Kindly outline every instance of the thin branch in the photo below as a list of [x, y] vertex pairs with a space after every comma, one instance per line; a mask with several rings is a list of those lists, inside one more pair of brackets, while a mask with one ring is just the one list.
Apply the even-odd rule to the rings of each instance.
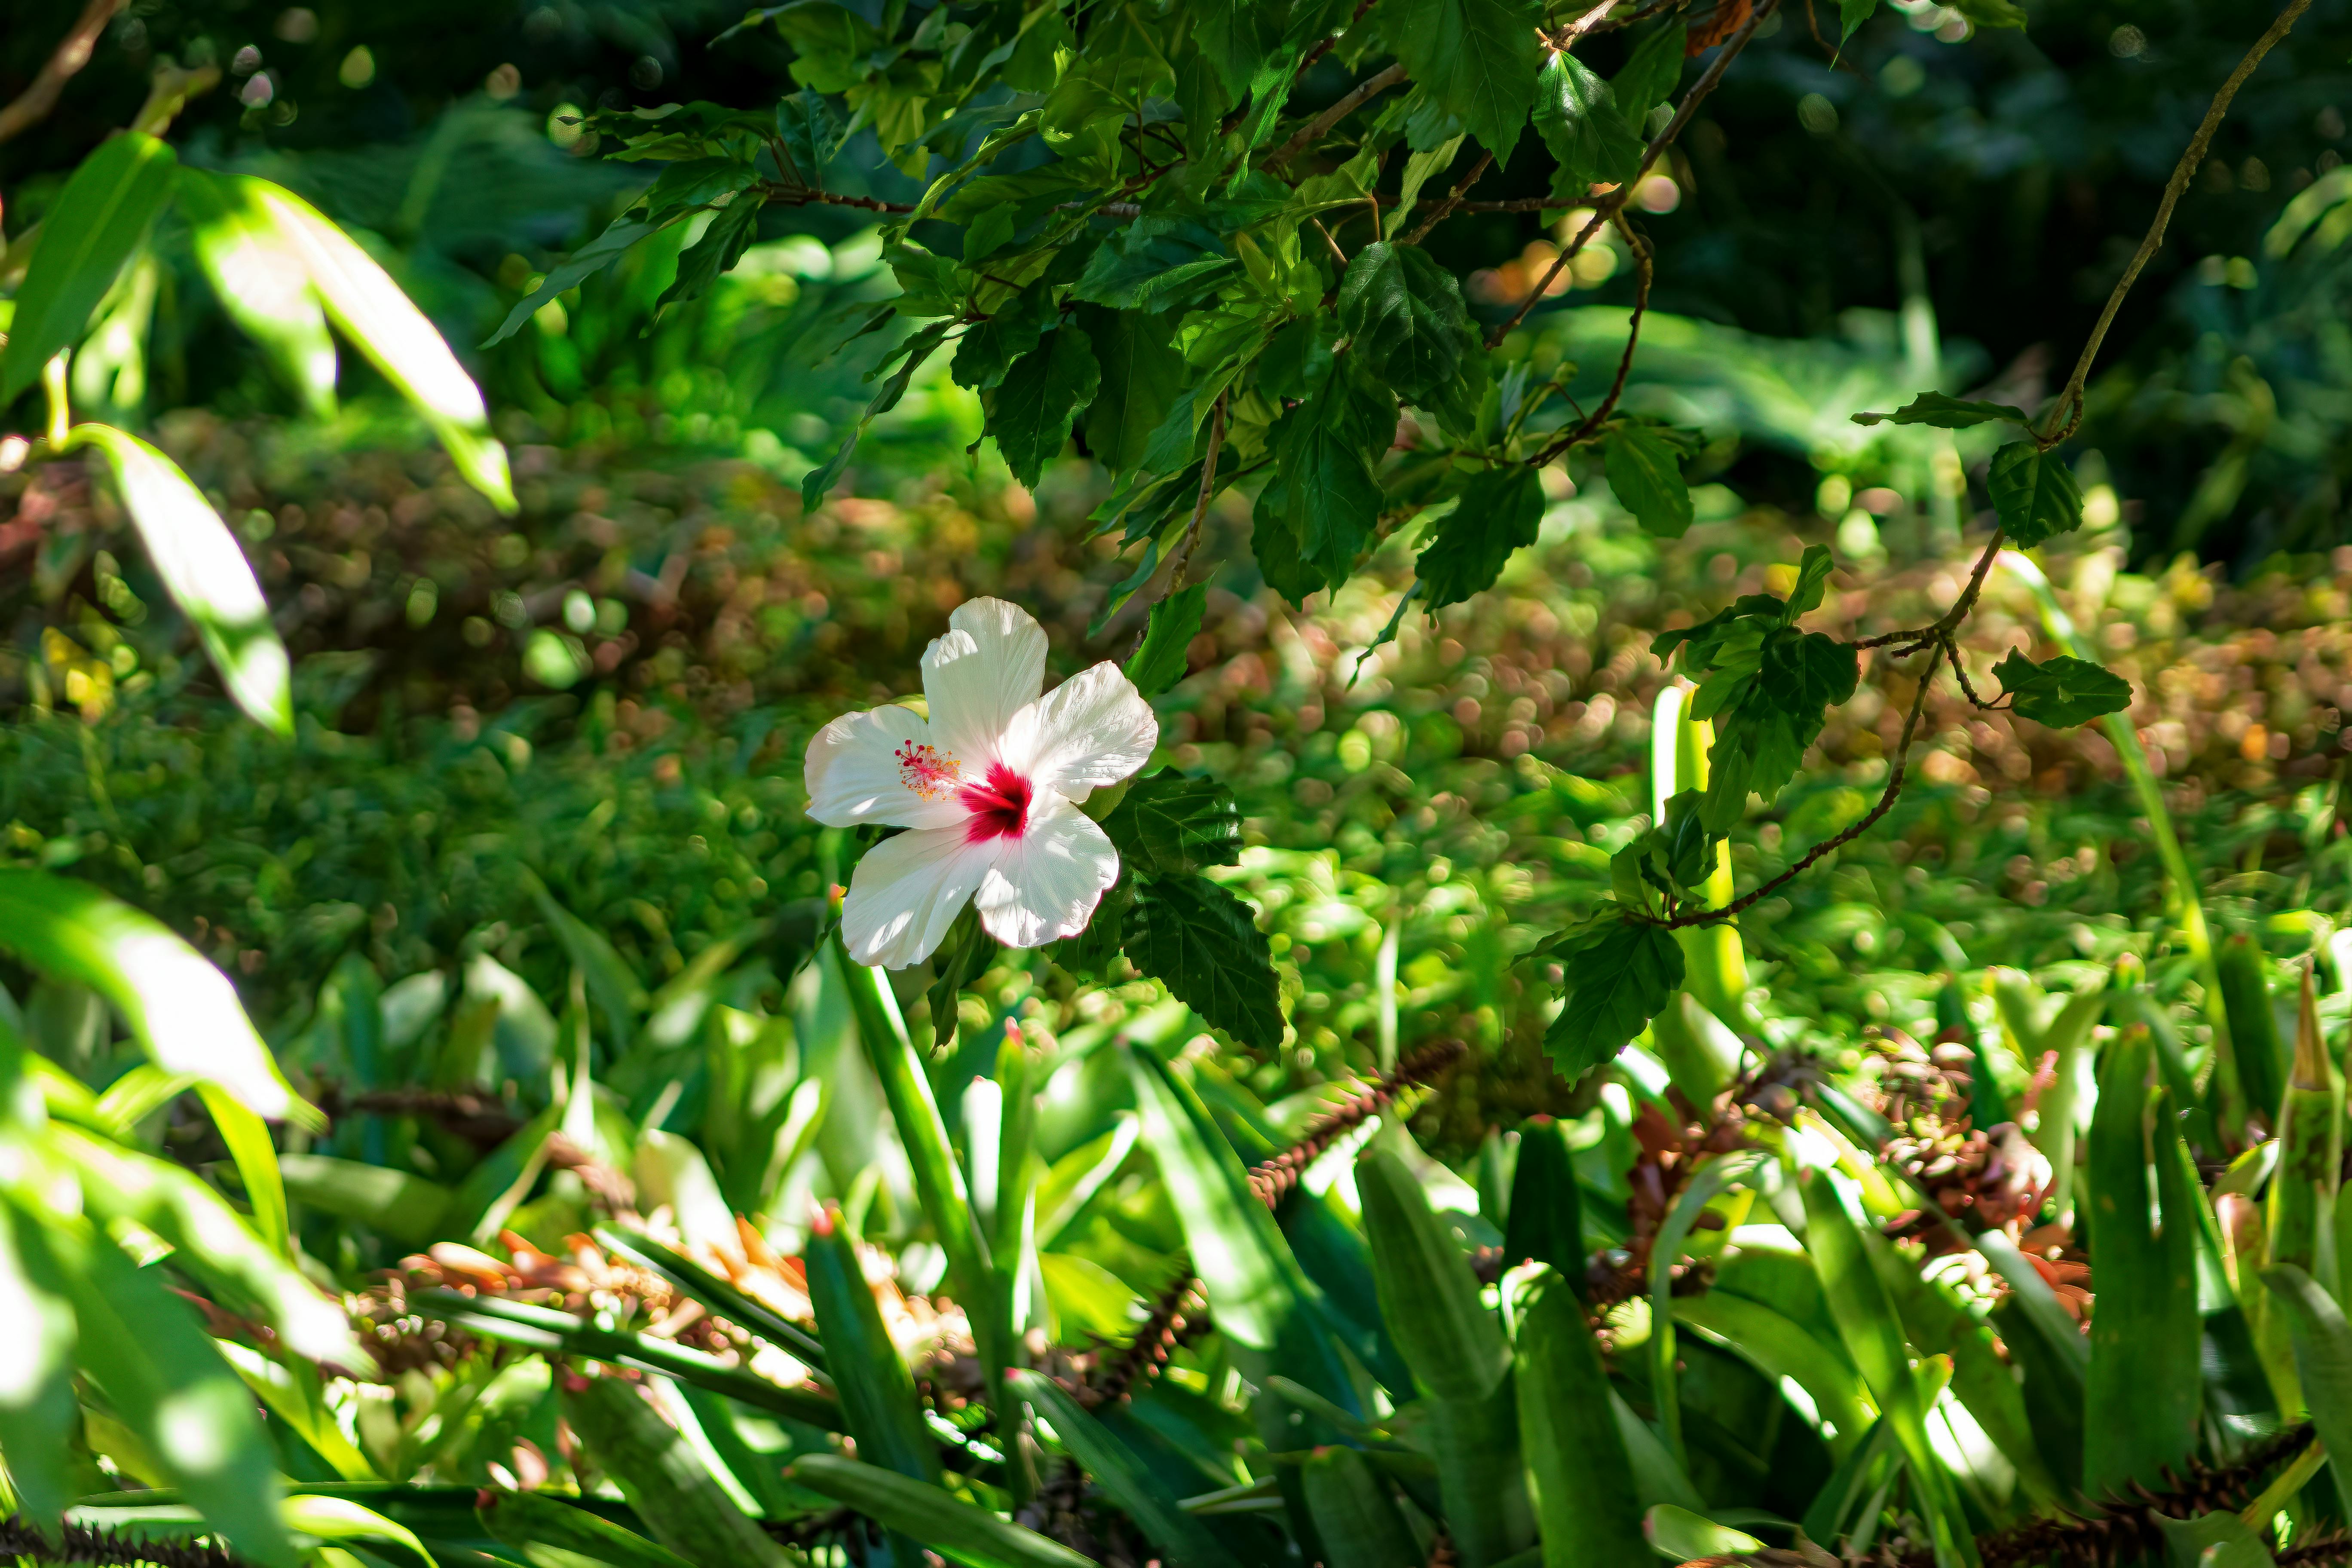
[[2217, 91], [2199, 128], [2168, 180], [2157, 214], [2132, 260], [2115, 287], [2049, 416], [2049, 429], [2035, 434], [2038, 444], [2045, 450], [2072, 436], [2083, 417], [2083, 395], [2090, 368], [2127, 293], [2163, 240], [2171, 216], [2191, 176], [2202, 163], [2213, 137], [2237, 91], [2308, 7], [2311, 0], [2292, 0]]
[[1603, 401], [1564, 437], [1557, 438], [1528, 461], [1528, 466], [1540, 468], [1588, 437], [1613, 413], [1627, 383], [1651, 289], [1654, 273], [1652, 249], [1619, 214], [1616, 226], [1633, 251], [1636, 264], [1636, 289], [1626, 343], [1612, 384]]
[[1491, 151], [1482, 149], [1480, 155], [1467, 174], [1445, 199], [1430, 211], [1400, 243], [1418, 244], [1435, 225], [1453, 214], [1460, 205], [1466, 194], [1493, 164], [1493, 154]]
[[848, 206], [889, 215], [911, 214], [918, 209], [913, 205], [892, 203], [871, 197], [843, 195], [808, 187], [793, 187], [763, 181], [759, 189], [767, 205], [795, 206], [816, 205]]
[[1216, 491], [1217, 469], [1225, 430], [1225, 395], [1221, 394], [1213, 407], [1210, 431], [1201, 486], [1186, 532], [1173, 559], [1166, 592], [1181, 591], [1203, 529], [1206, 512]]
[[1693, 911], [1658, 922], [1671, 929], [1716, 923], [1736, 916], [1803, 874], [1823, 858], [1864, 835], [1890, 811], [1905, 784], [1909, 752], [1931, 689], [1937, 663], [1944, 656], [1945, 645], [1939, 641], [1929, 644], [1927, 662], [1918, 674], [1916, 691], [1895, 748], [1886, 788], [1876, 804], [1862, 818], [1814, 847], [1792, 866], [1746, 894], [1719, 908]]
[[53, 110], [67, 81], [87, 65], [104, 29], [129, 0], [89, 0], [79, 17], [52, 52], [27, 89], [0, 110], [0, 143], [10, 140], [46, 117]]
[[1997, 526], [1972, 571], [1969, 584], [1946, 615], [1927, 626], [1891, 632], [1859, 640], [1853, 646], [1864, 649], [1903, 644], [1902, 654], [1916, 650], [1917, 646], [1943, 637], [1958, 627], [1973, 607], [2006, 536]]
[[[1307, 51], [1294, 73], [1294, 82], [1303, 79], [1308, 70], [1321, 59], [1336, 44], [1340, 34], [1336, 33], [1327, 36]], [[1347, 26], [1352, 28], [1367, 15], [1376, 0], [1360, 0]]]
[[1258, 166], [1269, 171], [1279, 167], [1319, 139], [1335, 125], [1368, 100], [1408, 79], [1406, 69], [1402, 64], [1392, 64], [1360, 84], [1302, 127]]
[[1594, 214], [1510, 318], [1494, 329], [1486, 339], [1488, 348], [1496, 347], [1509, 331], [1517, 328], [1559, 273], [1585, 246], [1601, 225], [1613, 217], [1695, 114], [1697, 107], [1720, 81], [1731, 60], [1744, 48], [1764, 19], [1774, 13], [1780, 0], [1764, 0], [1723, 46], [1713, 61], [1685, 96], [1667, 126], [1649, 143], [1633, 175], [1596, 203]]

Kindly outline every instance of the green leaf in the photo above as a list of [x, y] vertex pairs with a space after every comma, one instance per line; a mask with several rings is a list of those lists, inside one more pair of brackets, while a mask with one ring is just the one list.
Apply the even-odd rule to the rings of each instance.
[[0, 410], [37, 382], [47, 361], [79, 341], [91, 317], [170, 198], [177, 160], [170, 146], [135, 130], [110, 137], [83, 160], [55, 197], [16, 295], [6, 349], [0, 353]]
[[1019, 1394], [1053, 1428], [1054, 1434], [1091, 1479], [1172, 1563], [1203, 1568], [1239, 1568], [1234, 1556], [1209, 1529], [1182, 1508], [1178, 1494], [1112, 1431], [1087, 1411], [1056, 1383], [1036, 1372], [1022, 1369], [1008, 1374]]
[[957, 1037], [958, 995], [983, 974], [1002, 948], [981, 922], [977, 908], [968, 903], [950, 928], [950, 931], [932, 959], [934, 978], [925, 995], [931, 1014], [933, 1050], [944, 1049]]
[[1495, 1315], [1481, 1300], [1479, 1282], [1452, 1233], [1440, 1222], [1418, 1180], [1393, 1152], [1374, 1147], [1357, 1162], [1356, 1173], [1382, 1321], [1412, 1372], [1415, 1382], [1442, 1400], [1473, 1404], [1489, 1398], [1501, 1384], [1512, 1359]]
[[404, 1548], [411, 1559], [427, 1568], [437, 1568], [436, 1561], [415, 1531], [355, 1500], [341, 1496], [297, 1493], [286, 1497], [280, 1510], [285, 1523], [294, 1531], [324, 1542], [362, 1541], [374, 1542], [390, 1542]]
[[1645, 146], [1636, 129], [1618, 105], [1612, 88], [1571, 53], [1553, 53], [1540, 69], [1533, 108], [1535, 127], [1559, 165], [1554, 186], [1560, 195], [1580, 196], [1592, 183], [1622, 184], [1638, 169]]
[[1455, 376], [1465, 353], [1474, 352], [1466, 310], [1454, 276], [1422, 248], [1381, 241], [1365, 247], [1350, 260], [1338, 292], [1339, 321], [1351, 341], [1351, 352], [1373, 376], [1384, 379], [1407, 400], [1433, 395]]
[[1622, 425], [1609, 431], [1602, 441], [1604, 468], [1612, 491], [1646, 532], [1664, 538], [1681, 538], [1694, 521], [1693, 503], [1681, 471], [1679, 452], [1654, 426]]
[[656, 302], [655, 313], [656, 320], [677, 305], [688, 302], [704, 294], [719, 277], [734, 266], [755, 237], [762, 203], [739, 195], [740, 198], [717, 210], [701, 235], [679, 255], [674, 279]]
[[1158, 696], [1184, 678], [1188, 666], [1188, 650], [1201, 630], [1207, 584], [1195, 584], [1169, 594], [1152, 606], [1143, 639], [1123, 668], [1129, 679], [1146, 700]]
[[152, 1061], [168, 1073], [218, 1084], [248, 1109], [273, 1120], [299, 1117], [310, 1126], [321, 1125], [315, 1110], [295, 1099], [247, 1016], [227, 978], [163, 924], [86, 884], [38, 871], [0, 868], [0, 942], [35, 971], [91, 988], [113, 1005]]
[[1682, 983], [1685, 967], [1682, 950], [1665, 928], [1611, 906], [1557, 940], [1550, 952], [1563, 965], [1564, 1005], [1546, 1033], [1545, 1047], [1560, 1075], [1571, 1083], [1615, 1056], [1666, 1004]]
[[613, 221], [599, 236], [549, 271], [539, 286], [513, 306], [496, 331], [480, 345], [489, 348], [513, 335], [548, 302], [613, 265], [639, 242], [656, 232], [661, 226], [625, 214]]
[[1334, 1445], [1316, 1449], [1299, 1468], [1299, 1483], [1327, 1561], [1363, 1568], [1421, 1568], [1427, 1558], [1397, 1507], [1392, 1490], [1363, 1452], [1354, 1448]]
[[1849, 1210], [1831, 1172], [1815, 1169], [1800, 1179], [1806, 1217], [1805, 1240], [1843, 1343], [1879, 1408], [1892, 1426], [1910, 1470], [1914, 1496], [1927, 1522], [1937, 1568], [1977, 1568], [1979, 1559], [1949, 1475], [1927, 1438], [1925, 1405], [1901, 1335], [1896, 1308], [1866, 1254], [1867, 1238]]
[[694, 1568], [687, 1560], [667, 1547], [603, 1518], [588, 1509], [549, 1493], [484, 1489], [476, 1506], [477, 1516], [487, 1533], [537, 1568], [576, 1568], [573, 1559], [584, 1559], [614, 1568]]
[[818, 1338], [827, 1350], [827, 1370], [835, 1381], [851, 1434], [866, 1461], [933, 1486], [943, 1476], [937, 1444], [926, 1430], [912, 1374], [883, 1323], [855, 1242], [844, 1231], [838, 1212], [827, 1209], [814, 1225], [806, 1248], [807, 1279]]
[[261, 1118], [214, 1085], [198, 1085], [198, 1091], [228, 1152], [250, 1208], [254, 1228], [272, 1251], [291, 1258], [289, 1210], [281, 1170], [269, 1131]]
[[837, 153], [843, 137], [841, 125], [825, 96], [814, 90], [805, 89], [780, 99], [774, 110], [777, 132], [796, 174], [806, 186], [822, 189], [824, 170]]
[[2290, 1263], [2262, 1269], [2261, 1279], [2286, 1311], [2294, 1346], [2296, 1367], [2302, 1389], [2340, 1490], [2352, 1489], [2352, 1326], [2333, 1297], [2304, 1270]]
[[2236, 1513], [2224, 1510], [2181, 1521], [2152, 1510], [2151, 1516], [2165, 1536], [2168, 1568], [2270, 1568], [2276, 1562], [2262, 1537]]
[[2075, 530], [2082, 522], [2083, 496], [2074, 476], [2055, 452], [2043, 452], [2032, 440], [2006, 444], [1993, 455], [1986, 483], [2000, 526], [2010, 543], [2021, 550], [2039, 544], [2050, 537]]
[[1733, 1558], [1766, 1551], [1763, 1542], [1738, 1530], [1716, 1523], [1705, 1516], [1664, 1502], [1651, 1507], [1643, 1519], [1642, 1531], [1657, 1555], [1675, 1563]]
[[1575, 1175], [1568, 1137], [1571, 1123], [1539, 1114], [1523, 1121], [1507, 1214], [1504, 1257], [1507, 1266], [1532, 1259], [1551, 1266], [1580, 1297], [1584, 1293], [1589, 1258], [1582, 1231], [1581, 1194]]
[[506, 515], [517, 510], [505, 448], [490, 434], [483, 398], [438, 331], [368, 253], [306, 202], [280, 187], [258, 181], [254, 198], [288, 251], [299, 258], [331, 321], [418, 412], [449, 454], [460, 474]]
[[829, 460], [803, 477], [802, 489], [804, 508], [813, 509], [820, 503], [845, 469], [864, 434], [877, 417], [890, 411], [901, 401], [918, 370], [945, 340], [949, 323], [938, 322], [916, 331], [907, 342], [905, 357], [871, 400], [859, 422]]
[[455, 1196], [451, 1190], [425, 1178], [389, 1167], [308, 1153], [279, 1155], [280, 1169], [289, 1195], [302, 1206], [361, 1222], [395, 1239], [415, 1245], [442, 1236], [442, 1222]]
[[1513, 551], [1535, 543], [1546, 504], [1538, 473], [1522, 463], [1485, 469], [1468, 480], [1454, 510], [1439, 521], [1433, 538], [1416, 560], [1416, 574], [1427, 587], [1429, 610], [1465, 601], [1493, 585]]
[[994, 394], [988, 426], [1014, 478], [1026, 486], [1035, 486], [1045, 464], [1061, 453], [1077, 411], [1094, 398], [1099, 384], [1099, 367], [1085, 333], [1072, 326], [1054, 331], [1041, 344], [1016, 362]]
[[1202, 55], [1213, 64], [1229, 101], [1238, 102], [1246, 93], [1274, 41], [1271, 9], [1255, 0], [1201, 0], [1192, 10], [1193, 37]]
[[304, 408], [313, 418], [331, 418], [336, 409], [337, 356], [323, 309], [298, 258], [289, 252], [257, 204], [258, 180], [181, 166], [175, 176], [174, 195], [188, 223], [194, 254], [223, 309], [240, 330], [261, 344], [281, 378], [300, 395]]
[[1771, 1307], [1727, 1290], [1714, 1290], [1699, 1296], [1678, 1297], [1672, 1301], [1675, 1321], [1741, 1356], [1776, 1383], [1784, 1376], [1797, 1383], [1812, 1399], [1822, 1418], [1837, 1426], [1842, 1440], [1860, 1437], [1873, 1419], [1859, 1379], [1841, 1351], [1824, 1343], [1803, 1326]]
[[1507, 162], [1538, 96], [1533, 84], [1541, 60], [1536, 30], [1542, 19], [1541, 6], [1523, 0], [1384, 0], [1379, 19], [1386, 38], [1411, 76], [1440, 109], [1459, 118], [1463, 129], [1493, 152], [1498, 163]]
[[716, 1314], [777, 1344], [821, 1373], [827, 1366], [824, 1348], [807, 1331], [722, 1278], [660, 1241], [635, 1232], [624, 1233], [599, 1226], [594, 1238], [607, 1249], [663, 1275], [682, 1293], [698, 1300]]
[[247, 1386], [217, 1352], [186, 1305], [167, 1291], [157, 1273], [138, 1268], [111, 1239], [86, 1222], [48, 1226], [41, 1241], [64, 1280], [79, 1328], [79, 1361], [84, 1373], [101, 1388], [118, 1418], [146, 1444], [165, 1475], [240, 1555], [273, 1568], [292, 1568], [295, 1556], [279, 1515], [278, 1482], [271, 1447]]
[[857, 1510], [888, 1530], [924, 1545], [966, 1568], [1081, 1568], [1093, 1562], [1052, 1540], [956, 1497], [934, 1485], [916, 1481], [875, 1465], [825, 1453], [798, 1456], [784, 1473], [786, 1479]]
[[2051, 727], [2074, 727], [2106, 714], [2126, 710], [2133, 700], [2129, 682], [2094, 661], [2063, 656], [2035, 663], [2013, 648], [1993, 670], [2017, 715]]
[[1627, 60], [1610, 85], [1616, 108], [1629, 128], [1638, 132], [1650, 110], [1668, 99], [1679, 83], [1686, 57], [1687, 26], [1681, 20], [1668, 20], [1647, 31], [1633, 47]]
[[136, 437], [103, 425], [86, 423], [72, 426], [66, 448], [94, 447], [103, 456], [154, 568], [179, 608], [186, 615], [232, 698], [247, 714], [279, 734], [291, 734], [290, 664], [250, 564], [226, 525], [196, 487], [171, 458]]
[[1253, 545], [1263, 550], [1272, 533], [1280, 559], [1285, 545], [1296, 554], [1297, 569], [1268, 579], [1297, 601], [1313, 589], [1343, 584], [1376, 530], [1385, 499], [1367, 450], [1376, 439], [1384, 450], [1394, 426], [1368, 437], [1365, 418], [1372, 410], [1352, 384], [1334, 376], [1317, 397], [1290, 410], [1276, 426], [1274, 437], [1278, 460], [1276, 479], [1260, 494]]
[[1516, 1402], [1524, 1462], [1548, 1556], [1556, 1551], [1559, 1561], [1601, 1568], [1639, 1568], [1649, 1561], [1633, 1468], [1615, 1415], [1607, 1373], [1579, 1296], [1558, 1272], [1546, 1270], [1514, 1273], [1505, 1280], [1506, 1303], [1512, 1323]]
[[9, 1349], [0, 1359], [0, 1429], [10, 1436], [1, 1443], [22, 1510], [36, 1520], [55, 1520], [72, 1500], [71, 1436], [80, 1428], [80, 1413], [73, 1389], [73, 1352], [77, 1335], [75, 1316], [47, 1249], [37, 1239], [43, 1221], [0, 1195], [0, 1321], [9, 1325]]
[[1237, 864], [1242, 846], [1241, 819], [1231, 787], [1214, 778], [1189, 778], [1169, 768], [1132, 783], [1115, 808], [1103, 818], [1102, 826], [1118, 850], [1125, 868], [1141, 877], [1182, 876], [1212, 866]]
[[[2166, 1467], [2179, 1468], [2196, 1451], [2203, 1385], [2199, 1352], [2202, 1326], [2196, 1301], [2197, 1195], [2182, 1192], [2168, 1148], [2157, 1150], [2157, 1190], [2152, 1194], [2148, 1176], [2150, 1132], [2168, 1142], [2178, 1138], [2167, 1092], [2148, 1093], [2153, 1047], [2145, 1027], [2126, 1028], [2105, 1049], [2085, 1163], [2093, 1268], [2100, 1283], [2100, 1306], [2093, 1315], [2084, 1409], [2097, 1414], [2085, 1426], [2083, 1487], [2092, 1496], [2119, 1493], [2136, 1480], [2159, 1485]], [[2152, 1197], [2161, 1202], [2161, 1230], [2151, 1227]]]
[[1853, 423], [1869, 426], [1885, 421], [1899, 425], [1921, 425], [1948, 429], [1966, 428], [1990, 422], [2005, 420], [2030, 427], [2031, 418], [2022, 409], [2004, 404], [1955, 399], [1944, 394], [1930, 392], [1917, 395], [1911, 402], [1892, 414], [1861, 413], [1852, 416]]
[[1879, 0], [1839, 0], [1842, 21], [1841, 44], [1851, 38], [1854, 32], [1876, 11]]
[[1099, 386], [1085, 415], [1084, 432], [1088, 451], [1111, 473], [1128, 474], [1141, 467], [1151, 438], [1172, 407], [1185, 374], [1185, 365], [1169, 333], [1150, 317], [1139, 311], [1087, 309], [1078, 315], [1100, 369]]
[[1140, 880], [1126, 924], [1126, 954], [1142, 973], [1160, 980], [1173, 996], [1241, 1045], [1260, 1047], [1278, 1047], [1285, 1034], [1277, 981], [1266, 936], [1256, 928], [1252, 909], [1234, 894], [1200, 876], [1171, 876]]
[[1137, 220], [1097, 247], [1069, 293], [1071, 300], [1129, 310], [1159, 311], [1177, 308], [1202, 297], [1242, 264], [1226, 253], [1216, 232], [1191, 219], [1148, 216]]
[[991, 317], [970, 327], [960, 340], [950, 368], [950, 376], [958, 384], [981, 391], [1000, 385], [1018, 358], [1034, 348], [1044, 332], [1055, 326], [1059, 317], [1049, 288], [1043, 282], [1032, 284], [1002, 306]]
[[[571, 1429], [600, 1468], [607, 1472], [656, 1541], [698, 1568], [790, 1568], [792, 1558], [742, 1510], [693, 1444], [653, 1408], [639, 1384], [607, 1375], [586, 1378], [567, 1373], [560, 1376], [561, 1408]], [[872, 1305], [860, 1272], [856, 1285]]]

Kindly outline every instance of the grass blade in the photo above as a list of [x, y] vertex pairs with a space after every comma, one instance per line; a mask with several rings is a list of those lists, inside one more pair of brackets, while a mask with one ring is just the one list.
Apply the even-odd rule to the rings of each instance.
[[857, 1510], [894, 1533], [919, 1542], [965, 1568], [1079, 1568], [1093, 1562], [1055, 1542], [930, 1485], [873, 1465], [831, 1455], [811, 1455], [797, 1458], [785, 1473], [787, 1479]]
[[104, 141], [82, 161], [53, 200], [16, 296], [7, 347], [0, 355], [0, 409], [37, 382], [49, 359], [79, 342], [97, 309], [170, 198], [177, 156], [166, 143], [133, 130]]
[[1548, 1563], [1554, 1568], [1641, 1568], [1649, 1559], [1632, 1467], [1613, 1412], [1608, 1378], [1581, 1306], [1560, 1274], [1547, 1269], [1513, 1275], [1506, 1287], [1514, 1319], [1515, 1384], [1521, 1449]]

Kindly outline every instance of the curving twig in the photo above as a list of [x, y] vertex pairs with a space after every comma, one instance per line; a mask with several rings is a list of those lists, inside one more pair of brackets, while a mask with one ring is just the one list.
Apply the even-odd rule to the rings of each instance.
[[52, 52], [26, 89], [0, 110], [0, 142], [9, 141], [43, 119], [53, 110], [67, 81], [88, 64], [105, 28], [129, 0], [89, 0], [79, 18]]
[[1601, 404], [1567, 434], [1559, 437], [1527, 460], [1529, 467], [1540, 468], [1590, 437], [1613, 412], [1626, 385], [1653, 281], [1653, 255], [1651, 247], [1619, 213], [1616, 226], [1632, 249], [1637, 267], [1635, 297], [1626, 342], [1612, 387]]
[[1266, 171], [1276, 169], [1317, 141], [1339, 121], [1370, 98], [1407, 79], [1406, 68], [1400, 63], [1391, 65], [1362, 82], [1299, 129], [1258, 166]]
[[1559, 274], [1586, 245], [1602, 224], [1612, 219], [1695, 114], [1697, 107], [1717, 87], [1731, 61], [1751, 39], [1763, 21], [1776, 11], [1780, 0], [1764, 0], [1725, 44], [1685, 97], [1667, 126], [1647, 145], [1634, 174], [1596, 202], [1594, 214], [1511, 316], [1487, 334], [1486, 346], [1491, 350], [1522, 321]]
[[2083, 418], [2083, 398], [2089, 371], [2126, 294], [2162, 242], [2174, 208], [2205, 154], [2235, 94], [2273, 47], [2283, 40], [2310, 4], [2310, 0], [2293, 0], [2255, 43], [2215, 94], [2203, 119], [2168, 182], [2157, 213], [2135, 256], [2116, 285], [2048, 418], [2049, 428], [2033, 433], [2037, 445], [2045, 450], [2072, 436]]
[[1418, 244], [1435, 225], [1449, 216], [1459, 208], [1467, 193], [1493, 164], [1493, 152], [1482, 149], [1480, 155], [1462, 180], [1454, 188], [1448, 196], [1431, 210], [1400, 242], [1408, 245]]

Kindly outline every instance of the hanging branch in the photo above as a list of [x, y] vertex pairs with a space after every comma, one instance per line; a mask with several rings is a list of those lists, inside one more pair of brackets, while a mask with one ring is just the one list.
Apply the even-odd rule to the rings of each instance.
[[89, 0], [79, 17], [53, 51], [27, 89], [0, 110], [0, 142], [9, 141], [46, 117], [53, 110], [67, 81], [89, 64], [100, 36], [129, 0]]
[[1636, 266], [1636, 289], [1626, 342], [1612, 387], [1601, 404], [1568, 433], [1551, 442], [1527, 460], [1529, 467], [1541, 468], [1575, 446], [1589, 438], [1614, 412], [1627, 383], [1653, 282], [1654, 264], [1652, 249], [1620, 213], [1616, 226], [1633, 254]]

